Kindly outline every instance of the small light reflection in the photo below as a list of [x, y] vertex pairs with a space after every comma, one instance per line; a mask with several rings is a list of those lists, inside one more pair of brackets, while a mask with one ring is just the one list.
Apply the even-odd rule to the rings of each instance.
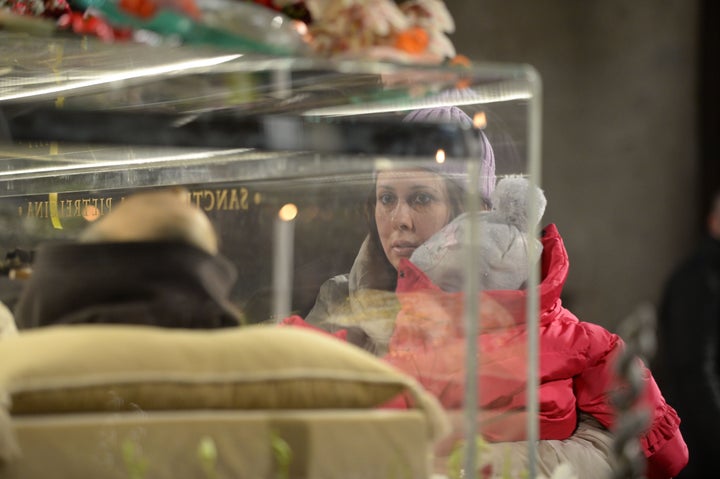
[[301, 21], [295, 20], [292, 23], [292, 24], [298, 33], [302, 36], [308, 34], [308, 29], [307, 24]]
[[297, 206], [291, 203], [287, 203], [281, 208], [278, 213], [278, 217], [283, 221], [292, 221], [297, 215], [298, 211]]
[[82, 212], [83, 217], [86, 221], [91, 222], [96, 221], [100, 217], [100, 213], [99, 209], [95, 206], [91, 205], [86, 205]]
[[320, 208], [316, 205], [309, 205], [308, 207], [304, 209], [304, 217], [307, 221], [311, 221], [317, 218], [320, 214]]
[[476, 112], [473, 118], [473, 125], [475, 128], [482, 129], [486, 127], [487, 125], [487, 121], [486, 116], [484, 111]]
[[442, 149], [438, 149], [436, 153], [435, 159], [438, 164], [441, 164], [445, 162], [446, 156], [445, 151]]

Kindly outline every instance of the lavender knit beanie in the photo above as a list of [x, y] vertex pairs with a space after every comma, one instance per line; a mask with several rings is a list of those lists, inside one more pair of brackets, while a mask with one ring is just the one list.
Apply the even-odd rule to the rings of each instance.
[[[474, 128], [472, 119], [463, 111], [459, 108], [454, 106], [444, 106], [414, 110], [405, 117], [403, 121], [437, 123], [454, 123], [466, 128]], [[479, 191], [481, 196], [488, 201], [491, 197], [496, 184], [495, 167], [495, 159], [493, 149], [487, 137], [482, 130], [477, 130], [480, 149], [482, 157], [480, 161], [480, 178]], [[437, 171], [451, 178], [466, 177], [466, 172], [461, 163], [453, 162], [445, 162], [437, 166]], [[458, 181], [460, 185], [465, 188], [466, 182]]]

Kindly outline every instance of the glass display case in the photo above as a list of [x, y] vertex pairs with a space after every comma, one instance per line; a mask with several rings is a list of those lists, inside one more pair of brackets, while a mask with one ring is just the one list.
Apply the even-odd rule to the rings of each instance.
[[[437, 66], [249, 54], [220, 49], [104, 43], [74, 37], [36, 37], [0, 31], [0, 241], [5, 257], [2, 300], [16, 312], [28, 277], [33, 278], [35, 254], [42, 245], [83, 243], [83, 233], [111, 216], [133, 195], [163, 187], [181, 187], [184, 200], [208, 217], [217, 236], [218, 252], [236, 273], [227, 297], [243, 326], [283, 323], [322, 329], [346, 341], [362, 336], [360, 346], [412, 377], [442, 405], [454, 430], [434, 451], [434, 466], [424, 473], [455, 477], [488, 464], [487, 443], [522, 444], [523, 454], [507, 450], [494, 456], [496, 471], [512, 455], [526, 457], [512, 474], [535, 474], [535, 440], [538, 436], [536, 359], [539, 268], [534, 243], [544, 202], [532, 193], [540, 178], [540, 79], [528, 65], [482, 64]], [[513, 247], [495, 244], [494, 221], [514, 230], [524, 243], [508, 284], [487, 282], [490, 249]], [[535, 222], [484, 218], [494, 200]], [[369, 280], [376, 266], [364, 256], [374, 247], [387, 279]], [[503, 180], [522, 181], [526, 190], [502, 189], [513, 198], [492, 196]], [[443, 237], [434, 234], [461, 213], [463, 221]], [[528, 293], [520, 297], [484, 292], [521, 289]], [[347, 294], [331, 306], [322, 303], [340, 291]], [[483, 437], [483, 447], [461, 447]], [[20, 329], [35, 326], [16, 317]], [[409, 407], [396, 399], [390, 408]], [[422, 223], [435, 213], [434, 226]], [[424, 290], [417, 281], [433, 283]]]

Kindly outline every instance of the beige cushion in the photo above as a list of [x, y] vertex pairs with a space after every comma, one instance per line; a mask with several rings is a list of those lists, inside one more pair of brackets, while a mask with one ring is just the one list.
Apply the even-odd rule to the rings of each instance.
[[401, 392], [409, 392], [429, 417], [431, 436], [437, 436], [444, 428], [444, 419], [437, 403], [416, 382], [365, 351], [323, 334], [298, 328], [265, 325], [223, 330], [187, 330], [155, 328], [150, 326], [100, 325], [72, 325], [25, 330], [20, 335], [0, 342], [0, 391], [11, 399], [11, 415], [66, 412], [133, 410], [220, 409], [280, 409], [369, 408], [381, 405]]
[[13, 414], [52, 412], [119, 410], [138, 407], [144, 409], [228, 408], [255, 409], [346, 407], [351, 408], [376, 406], [403, 390], [403, 381], [398, 374], [372, 358], [331, 338], [323, 338], [320, 334], [280, 327], [256, 327], [232, 330], [206, 331], [170, 330], [147, 327], [104, 326], [66, 326], [25, 331], [16, 341], [4, 342], [0, 351], [0, 385], [11, 394]]

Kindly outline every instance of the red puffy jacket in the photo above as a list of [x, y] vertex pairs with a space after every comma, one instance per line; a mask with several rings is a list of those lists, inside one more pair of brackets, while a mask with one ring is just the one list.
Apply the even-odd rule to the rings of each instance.
[[[561, 304], [560, 294], [568, 273], [569, 264], [565, 247], [555, 225], [550, 225], [543, 230], [542, 279], [539, 288], [540, 313], [539, 322], [539, 405], [540, 439], [567, 439], [576, 428], [578, 411], [589, 413], [609, 429], [614, 425], [615, 411], [610, 401], [610, 391], [619, 386], [613, 367], [613, 360], [625, 345], [620, 337], [597, 325], [580, 321]], [[464, 393], [466, 340], [463, 333], [463, 293], [446, 293], [430, 282], [424, 273], [407, 260], [401, 260], [397, 290], [401, 308], [385, 359], [403, 371], [415, 377], [449, 409], [462, 408]], [[478, 349], [478, 412], [480, 432], [490, 441], [515, 441], [525, 439], [526, 415], [527, 330], [525, 326], [526, 291], [521, 290], [481, 292]], [[649, 370], [643, 366], [645, 386], [639, 405], [647, 406], [652, 416], [651, 424], [640, 440], [648, 462], [648, 478], [668, 478], [674, 476], [687, 464], [688, 451], [679, 429], [680, 421], [675, 410], [665, 402]], [[390, 406], [403, 407], [402, 398]]]

